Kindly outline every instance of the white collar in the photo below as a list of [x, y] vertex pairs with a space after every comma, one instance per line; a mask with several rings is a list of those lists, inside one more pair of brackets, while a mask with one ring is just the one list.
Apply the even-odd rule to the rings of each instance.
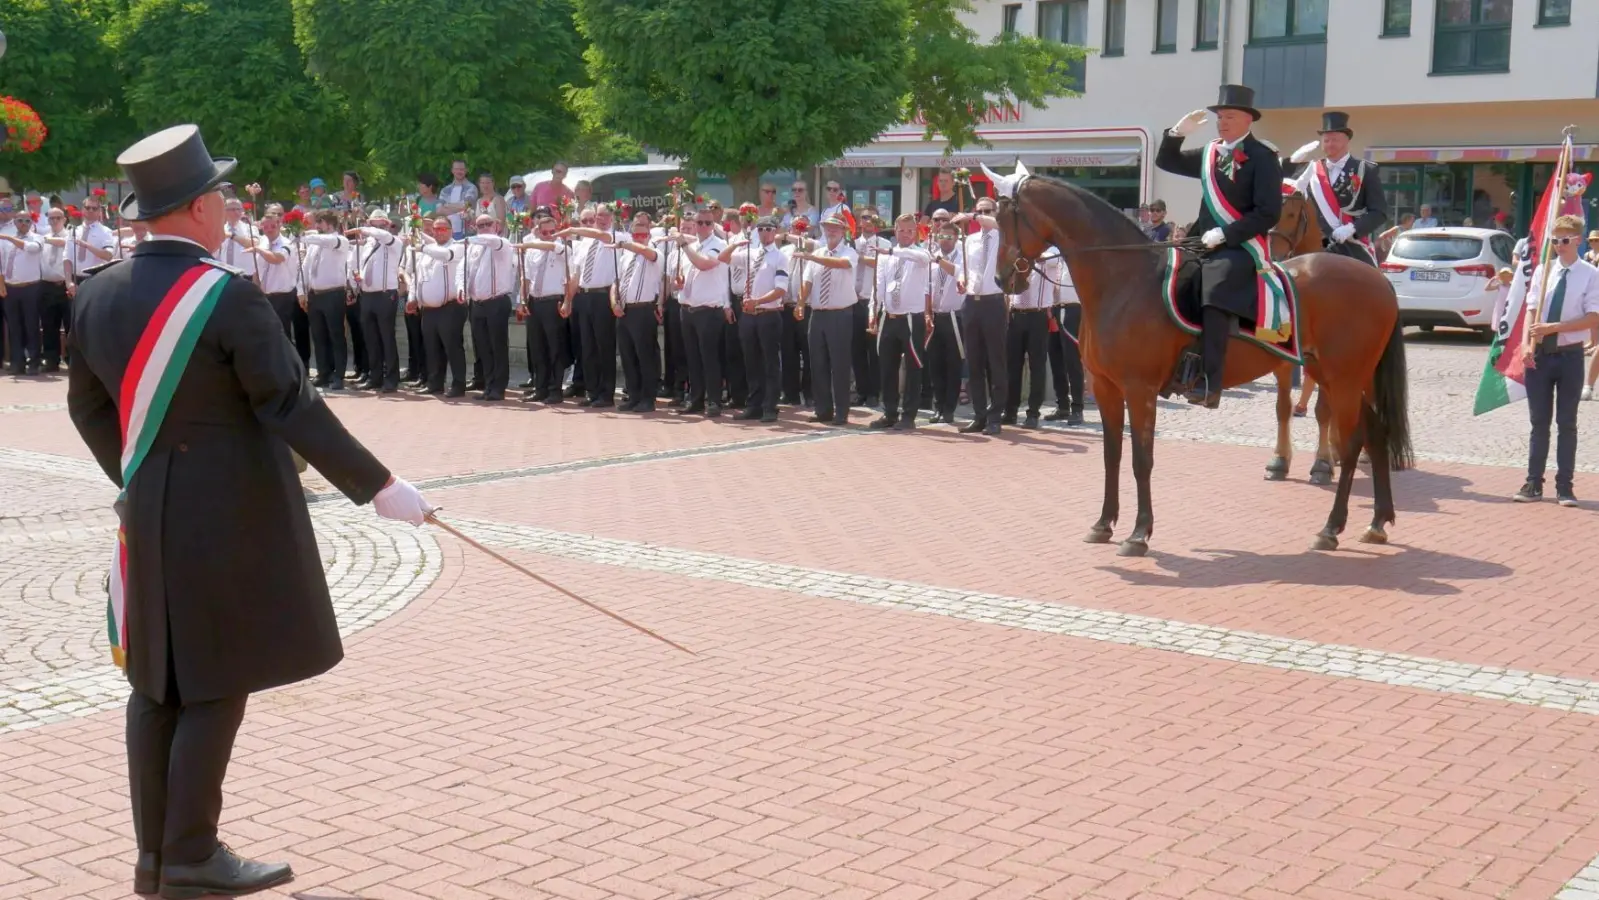
[[1252, 132], [1246, 132], [1246, 134], [1238, 139], [1231, 142], [1221, 141], [1218, 139], [1221, 149], [1230, 151], [1239, 145], [1244, 140], [1248, 138]]
[[210, 255], [216, 252], [213, 248], [208, 248], [196, 241], [189, 238], [177, 235], [159, 233], [151, 232], [147, 240], [159, 240], [166, 241], [185, 242], [200, 248]]
[[1326, 162], [1329, 167], [1333, 167], [1340, 168], [1346, 165], [1350, 159], [1350, 154], [1346, 154], [1338, 160], [1327, 159]]

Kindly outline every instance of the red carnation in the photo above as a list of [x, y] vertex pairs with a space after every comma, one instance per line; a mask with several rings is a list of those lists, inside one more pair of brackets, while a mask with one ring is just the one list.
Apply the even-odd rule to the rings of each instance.
[[100, 197], [105, 197], [107, 194], [106, 190], [102, 187], [93, 187], [90, 192], [91, 196]]
[[249, 211], [253, 210], [253, 204], [249, 202], [243, 202], [242, 207], [245, 211]]
[[41, 215], [37, 212], [30, 212], [29, 215], [32, 222], [37, 224]]

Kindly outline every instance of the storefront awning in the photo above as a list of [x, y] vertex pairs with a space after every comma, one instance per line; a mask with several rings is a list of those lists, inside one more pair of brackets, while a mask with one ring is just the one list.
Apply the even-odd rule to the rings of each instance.
[[900, 155], [877, 154], [848, 152], [843, 157], [825, 162], [824, 167], [851, 169], [872, 168], [900, 168], [902, 163]]
[[[1518, 162], [1556, 162], [1560, 153], [1560, 144], [1548, 145], [1535, 145], [1424, 147], [1371, 148], [1366, 155], [1372, 161], [1381, 163]], [[1583, 161], [1599, 160], [1599, 145], [1580, 144], [1574, 146], [1574, 158]]]
[[1019, 160], [1025, 165], [1039, 167], [1114, 167], [1135, 166], [1139, 165], [1140, 151], [1138, 147], [1130, 145], [1098, 148], [1092, 147], [1049, 149], [1035, 147], [1024, 150], [990, 150], [970, 152], [957, 152], [946, 157], [941, 153], [908, 154], [903, 159], [906, 167], [975, 167], [984, 164], [994, 167], [1003, 166], [1007, 172]]

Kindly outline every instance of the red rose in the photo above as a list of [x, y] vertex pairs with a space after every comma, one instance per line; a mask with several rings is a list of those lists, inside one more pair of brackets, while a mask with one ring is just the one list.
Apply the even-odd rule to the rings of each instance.
[[249, 202], [245, 202], [242, 204], [242, 208], [247, 211], [253, 210], [253, 204]]
[[1236, 165], [1241, 165], [1248, 161], [1247, 154], [1239, 147], [1235, 147], [1233, 151], [1233, 160]]
[[93, 187], [90, 192], [92, 196], [99, 197], [105, 197], [107, 194], [106, 190], [102, 187]]

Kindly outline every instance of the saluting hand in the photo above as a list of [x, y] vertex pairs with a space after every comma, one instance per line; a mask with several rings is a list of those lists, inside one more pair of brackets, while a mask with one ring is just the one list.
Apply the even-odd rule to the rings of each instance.
[[1313, 141], [1305, 144], [1293, 152], [1290, 157], [1290, 162], [1297, 164], [1302, 163], [1310, 159], [1312, 155], [1320, 149], [1320, 141]]
[[1209, 116], [1206, 110], [1198, 109], [1182, 117], [1171, 129], [1173, 134], [1184, 137], [1188, 136], [1194, 133], [1208, 121]]

